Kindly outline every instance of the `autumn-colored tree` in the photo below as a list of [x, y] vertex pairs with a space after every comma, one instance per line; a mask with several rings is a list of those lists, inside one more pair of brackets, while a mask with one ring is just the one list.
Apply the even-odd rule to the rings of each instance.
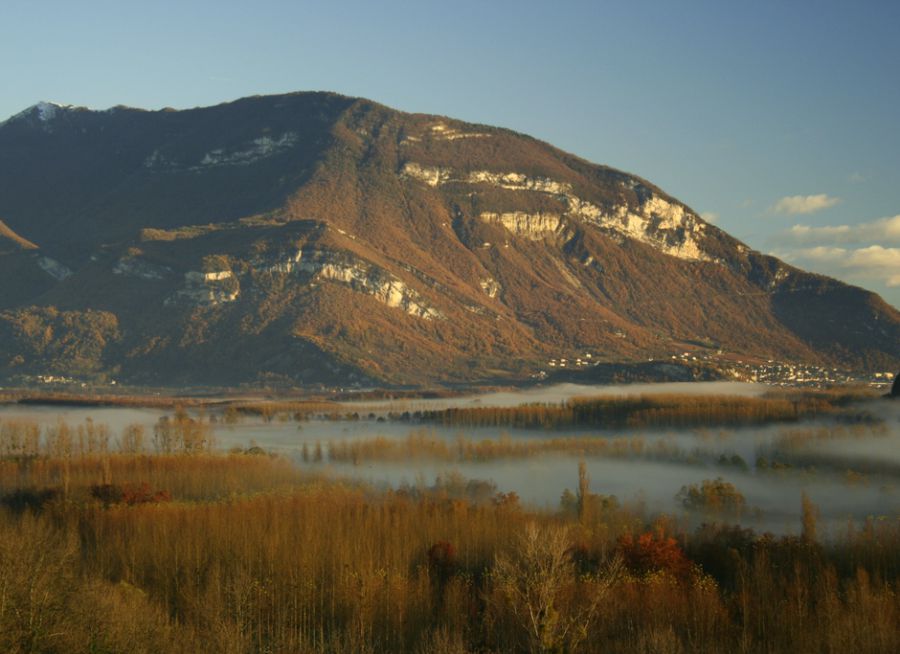
[[656, 534], [652, 532], [645, 532], [636, 538], [631, 534], [626, 534], [619, 538], [617, 548], [622, 557], [628, 570], [639, 575], [644, 575], [657, 572], [669, 574], [678, 579], [684, 579], [691, 575], [692, 565], [674, 538]]

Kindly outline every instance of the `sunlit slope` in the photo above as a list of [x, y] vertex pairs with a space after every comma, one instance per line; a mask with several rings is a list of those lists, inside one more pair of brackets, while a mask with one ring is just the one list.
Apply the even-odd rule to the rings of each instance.
[[[900, 314], [872, 293], [805, 272], [751, 250], [645, 180], [579, 159], [525, 135], [441, 117], [401, 113], [365, 100], [321, 93], [249, 98], [207, 109], [150, 112], [120, 107], [104, 112], [39, 105], [0, 125], [0, 217], [21, 242], [0, 254], [0, 267], [27, 271], [0, 280], [0, 363], [7, 373], [40, 371], [103, 374], [156, 383], [230, 383], [263, 379], [337, 383], [464, 381], [528, 376], [551, 358], [591, 351], [594, 361], [635, 361], [667, 356], [691, 342], [725, 353], [878, 369], [900, 365]], [[117, 328], [101, 337], [91, 327], [99, 316]], [[47, 317], [51, 306], [65, 319]]]

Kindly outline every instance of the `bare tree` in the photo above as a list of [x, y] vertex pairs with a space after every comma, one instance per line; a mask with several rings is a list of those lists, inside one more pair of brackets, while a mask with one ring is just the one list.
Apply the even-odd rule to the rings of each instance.
[[567, 528], [560, 526], [540, 527], [534, 523], [529, 523], [519, 541], [517, 551], [511, 556], [501, 553], [496, 556], [492, 575], [495, 593], [494, 599], [510, 612], [526, 635], [528, 652], [539, 653], [575, 649], [587, 635], [590, 625], [595, 618], [601, 602], [620, 574], [621, 563], [618, 558], [612, 560], [602, 572], [595, 576], [579, 579], [571, 555]]

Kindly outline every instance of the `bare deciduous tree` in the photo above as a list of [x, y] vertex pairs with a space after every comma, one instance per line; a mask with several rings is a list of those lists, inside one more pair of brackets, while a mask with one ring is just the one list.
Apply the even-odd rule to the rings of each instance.
[[601, 602], [619, 575], [621, 563], [618, 558], [612, 560], [600, 574], [579, 579], [571, 556], [568, 528], [560, 526], [539, 526], [534, 523], [529, 523], [520, 539], [518, 548], [512, 556], [501, 553], [496, 556], [493, 572], [494, 599], [510, 612], [526, 635], [528, 651], [537, 653], [574, 650], [587, 635], [590, 625], [595, 618]]

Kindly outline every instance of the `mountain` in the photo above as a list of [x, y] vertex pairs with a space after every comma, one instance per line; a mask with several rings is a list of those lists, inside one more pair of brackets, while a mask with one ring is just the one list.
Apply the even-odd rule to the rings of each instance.
[[119, 106], [105, 111], [41, 103], [0, 124], [0, 364], [3, 375], [62, 374], [160, 384], [222, 384], [284, 380], [303, 383], [414, 384], [521, 378], [547, 368], [548, 360], [591, 356], [591, 362], [638, 362], [700, 348], [726, 358], [755, 357], [866, 369], [896, 368], [900, 362], [900, 313], [869, 291], [800, 270], [746, 247], [649, 182], [621, 171], [594, 164], [517, 132], [435, 116], [403, 113], [369, 101], [325, 92], [248, 98], [204, 109], [147, 111]]

